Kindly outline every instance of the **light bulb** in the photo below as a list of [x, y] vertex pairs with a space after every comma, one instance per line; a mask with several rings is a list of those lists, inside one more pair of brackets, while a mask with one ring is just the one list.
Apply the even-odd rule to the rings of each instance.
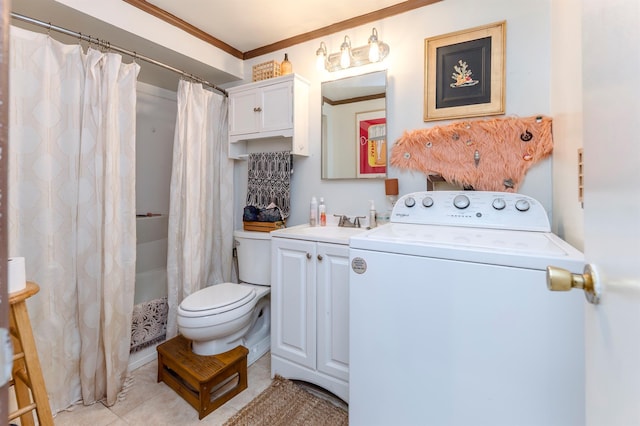
[[340, 66], [343, 68], [348, 68], [350, 65], [350, 59], [348, 49], [347, 51], [346, 49], [342, 51], [340, 59]]
[[377, 35], [377, 30], [373, 27], [372, 34], [368, 39], [369, 49], [369, 62], [378, 62], [380, 59], [380, 48]]
[[322, 41], [320, 48], [316, 51], [317, 58], [316, 59], [316, 66], [318, 71], [322, 71], [325, 67], [327, 59], [327, 54], [326, 47]]
[[345, 69], [350, 67], [351, 63], [351, 51], [350, 40], [348, 36], [345, 36], [344, 42], [342, 43], [341, 48], [340, 64], [341, 68]]
[[316, 67], [318, 71], [322, 71], [324, 68], [324, 62], [325, 64], [324, 56], [320, 55], [318, 55], [316, 61]]
[[372, 62], [378, 62], [380, 59], [380, 51], [379, 46], [377, 41], [375, 42], [371, 42], [369, 48], [369, 61]]

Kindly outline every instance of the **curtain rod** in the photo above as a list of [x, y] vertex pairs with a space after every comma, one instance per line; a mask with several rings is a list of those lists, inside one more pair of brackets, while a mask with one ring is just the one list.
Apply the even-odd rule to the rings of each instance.
[[116, 46], [105, 40], [101, 40], [88, 35], [73, 31], [33, 18], [13, 12], [11, 12], [11, 17], [15, 19], [29, 23], [51, 30], [74, 37], [79, 39], [104, 48], [116, 51], [131, 57], [135, 60], [139, 59], [174, 72], [186, 78], [202, 84], [220, 92], [226, 96], [228, 95], [225, 90], [199, 77], [171, 66], [135, 52]]

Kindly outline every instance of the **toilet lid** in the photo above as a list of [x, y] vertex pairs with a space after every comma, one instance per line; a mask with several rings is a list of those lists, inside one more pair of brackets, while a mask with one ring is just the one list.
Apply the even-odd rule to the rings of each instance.
[[219, 313], [229, 311], [245, 304], [251, 301], [255, 298], [255, 290], [244, 286], [232, 283], [222, 283], [205, 288], [194, 293], [183, 300], [179, 307], [184, 311], [196, 312], [207, 311], [217, 311], [211, 313]]

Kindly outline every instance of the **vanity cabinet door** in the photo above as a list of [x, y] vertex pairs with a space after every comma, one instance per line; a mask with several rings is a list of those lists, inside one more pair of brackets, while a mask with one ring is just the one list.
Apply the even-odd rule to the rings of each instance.
[[272, 280], [271, 289], [272, 313], [271, 350], [273, 354], [315, 370], [316, 359], [316, 243], [292, 239], [272, 238]]
[[349, 367], [349, 251], [348, 246], [335, 244], [317, 243], [317, 310], [317, 358], [317, 370], [337, 378], [348, 381]]

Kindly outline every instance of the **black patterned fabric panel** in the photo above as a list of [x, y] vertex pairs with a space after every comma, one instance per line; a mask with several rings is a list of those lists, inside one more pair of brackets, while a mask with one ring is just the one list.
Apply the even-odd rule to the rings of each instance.
[[277, 152], [255, 153], [249, 154], [248, 175], [247, 205], [257, 207], [263, 209], [274, 203], [280, 210], [283, 218], [288, 218], [290, 211], [290, 181], [292, 166], [292, 158], [289, 151]]

